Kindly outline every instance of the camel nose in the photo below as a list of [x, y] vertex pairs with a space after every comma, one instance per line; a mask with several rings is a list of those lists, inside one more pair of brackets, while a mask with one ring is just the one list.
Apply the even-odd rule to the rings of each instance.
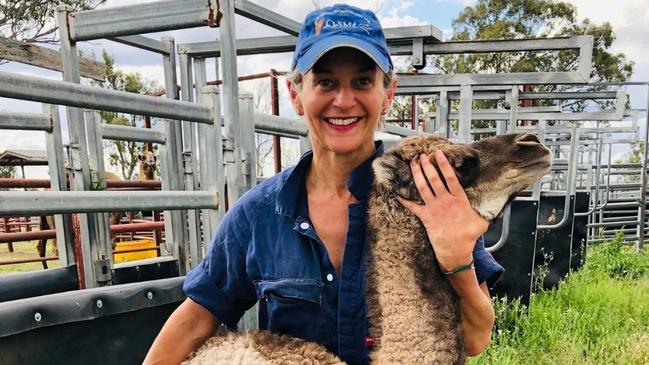
[[516, 144], [524, 146], [533, 146], [537, 145], [541, 143], [536, 135], [529, 133], [523, 133], [516, 137]]

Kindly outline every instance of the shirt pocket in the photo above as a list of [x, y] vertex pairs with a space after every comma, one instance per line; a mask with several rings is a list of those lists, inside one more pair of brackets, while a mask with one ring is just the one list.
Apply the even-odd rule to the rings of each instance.
[[285, 334], [321, 343], [329, 337], [326, 319], [322, 304], [324, 284], [318, 280], [289, 278], [287, 279], [263, 280], [254, 281], [255, 288], [259, 299], [262, 303], [260, 310], [266, 310], [265, 316], [260, 316], [260, 320], [265, 317], [267, 329], [273, 332]]

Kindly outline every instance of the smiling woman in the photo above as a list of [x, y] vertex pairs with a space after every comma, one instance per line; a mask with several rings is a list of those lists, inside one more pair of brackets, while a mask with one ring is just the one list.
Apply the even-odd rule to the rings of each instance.
[[[383, 31], [374, 13], [347, 5], [336, 5], [312, 12], [308, 15], [300, 32], [287, 85], [293, 107], [306, 122], [313, 150], [303, 155], [297, 165], [278, 174], [252, 189], [237, 201], [223, 218], [202, 263], [187, 275], [184, 286], [188, 298], [172, 315], [152, 346], [145, 363], [173, 363], [181, 360], [215, 331], [220, 322], [233, 329], [246, 310], [259, 302], [259, 328], [317, 343], [349, 364], [367, 364], [373, 341], [367, 339], [368, 329], [364, 282], [368, 250], [367, 233], [368, 199], [373, 179], [372, 162], [383, 153], [383, 142], [374, 140], [374, 131], [392, 102], [396, 87], [392, 61]], [[488, 225], [476, 214], [464, 196], [457, 199], [452, 214], [438, 214], [442, 219], [430, 220], [429, 231], [435, 233], [441, 228], [457, 233], [439, 239], [435, 251], [446, 252], [439, 264], [448, 270], [470, 261], [481, 271], [480, 277], [470, 270], [456, 275], [449, 280], [460, 298], [465, 343], [468, 354], [481, 352], [490, 338], [493, 313], [484, 282], [497, 276], [501, 268], [477, 241]], [[445, 207], [432, 203], [421, 207], [424, 218], [432, 211], [444, 212]], [[414, 170], [418, 178], [424, 179], [423, 170]], [[431, 165], [423, 164], [427, 174]]]

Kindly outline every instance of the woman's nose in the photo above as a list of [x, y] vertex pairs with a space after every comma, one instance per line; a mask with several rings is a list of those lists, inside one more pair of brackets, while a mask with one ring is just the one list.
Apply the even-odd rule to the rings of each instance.
[[356, 105], [356, 101], [355, 96], [353, 90], [349, 88], [344, 87], [340, 87], [337, 91], [334, 101], [334, 106], [341, 109], [348, 109]]

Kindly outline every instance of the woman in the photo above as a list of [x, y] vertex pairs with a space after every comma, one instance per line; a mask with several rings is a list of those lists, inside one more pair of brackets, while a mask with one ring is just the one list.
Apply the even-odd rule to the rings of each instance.
[[[177, 363], [215, 331], [220, 323], [234, 327], [245, 311], [259, 301], [259, 327], [321, 343], [350, 364], [367, 364], [371, 341], [366, 339], [367, 327], [363, 283], [367, 199], [372, 180], [371, 161], [383, 152], [382, 142], [374, 142], [374, 130], [390, 105], [396, 89], [393, 68], [381, 26], [372, 12], [345, 5], [337, 5], [309, 13], [298, 38], [292, 66], [293, 72], [287, 83], [292, 103], [296, 111], [306, 121], [313, 150], [302, 157], [298, 164], [267, 180], [247, 193], [232, 207], [219, 226], [204, 261], [187, 276], [184, 287], [188, 298], [172, 315], [153, 344], [145, 363]], [[480, 353], [489, 343], [494, 316], [486, 281], [493, 282], [503, 270], [485, 250], [480, 238], [488, 224], [474, 212], [465, 196], [454, 196], [447, 191], [432, 191], [425, 179], [438, 188], [439, 177], [428, 158], [436, 158], [442, 171], [452, 171], [444, 154], [424, 156], [411, 168], [426, 205], [402, 201], [424, 223], [442, 269], [456, 272], [448, 277], [459, 296], [466, 349], [469, 355]]]

